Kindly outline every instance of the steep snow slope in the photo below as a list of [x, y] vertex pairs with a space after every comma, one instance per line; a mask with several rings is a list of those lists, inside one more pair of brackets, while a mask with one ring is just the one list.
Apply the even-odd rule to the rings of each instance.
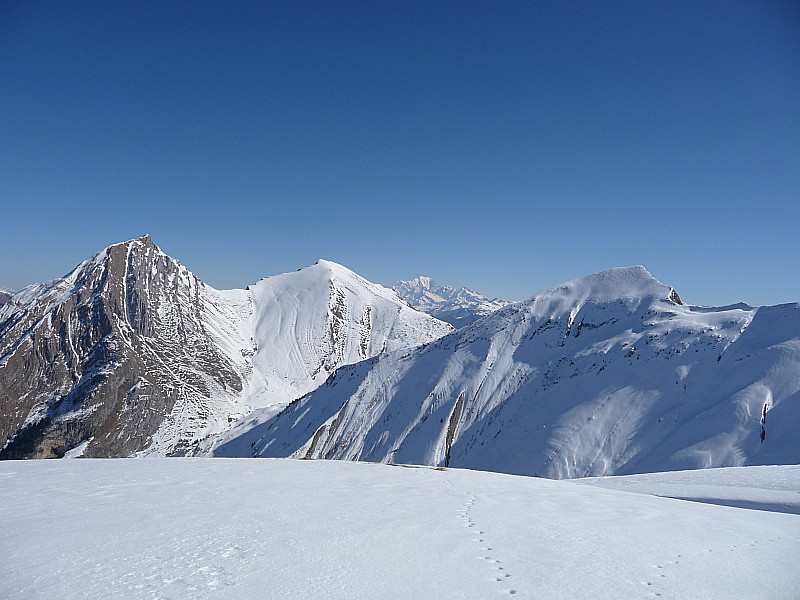
[[20, 290], [0, 311], [0, 439], [5, 441], [0, 457], [59, 456], [82, 444], [87, 456], [125, 456], [135, 453], [169, 454], [190, 451], [199, 439], [230, 427], [231, 423], [261, 407], [279, 408], [322, 383], [333, 369], [388, 350], [425, 343], [452, 330], [449, 326], [406, 306], [392, 291], [370, 284], [343, 267], [323, 261], [299, 272], [263, 280], [248, 290], [218, 291], [206, 285], [146, 237], [107, 248], [62, 279]]
[[447, 285], [440, 285], [429, 277], [421, 276], [408, 281], [401, 281], [392, 285], [392, 289], [413, 307], [434, 316], [459, 328], [464, 326], [509, 304], [509, 302], [496, 299], [490, 299], [466, 288], [457, 288]]
[[321, 385], [338, 366], [351, 364], [382, 353], [410, 347], [436, 339], [452, 331], [450, 327], [404, 305], [393, 291], [369, 282], [342, 266], [329, 261], [321, 260], [314, 265], [293, 273], [266, 278], [250, 288], [254, 307], [253, 336], [259, 349], [253, 357], [253, 366], [263, 387], [252, 392], [272, 404], [286, 404]]
[[200, 440], [191, 453], [207, 453], [214, 447], [236, 438], [257, 424], [266, 421], [293, 400], [317, 388], [339, 367], [381, 354], [414, 347], [441, 337], [453, 330], [451, 326], [405, 305], [392, 290], [369, 282], [342, 266], [329, 261], [320, 260], [316, 264], [292, 273], [266, 278], [247, 289], [252, 301], [252, 316], [243, 326], [252, 339], [251, 375], [245, 385], [246, 410], [240, 411], [244, 418], [227, 431]]
[[[632, 598], [782, 600], [800, 597], [800, 574], [795, 563], [800, 540], [800, 516], [695, 503], [597, 488], [567, 482], [456, 470], [443, 471], [324, 461], [219, 460], [178, 459], [125, 461], [80, 460], [7, 462], [0, 464], [0, 597], [7, 599], [161, 598], [312, 599], [484, 599], [508, 597], [556, 600]], [[799, 496], [798, 469], [779, 467], [738, 470], [713, 476], [731, 483], [729, 496], [743, 490], [757, 497], [761, 486], [776, 480]]]
[[[342, 369], [317, 391], [289, 406], [282, 414], [242, 435], [247, 445], [235, 440], [214, 450], [216, 455], [237, 455], [246, 450], [257, 456], [326, 458], [442, 465], [561, 478], [740, 465], [800, 462], [800, 445], [796, 442], [800, 424], [800, 306], [703, 308], [683, 305], [673, 289], [658, 282], [642, 266], [610, 270], [570, 282], [503, 309], [423, 348], [386, 355]], [[765, 442], [760, 441], [762, 415], [765, 420]]]

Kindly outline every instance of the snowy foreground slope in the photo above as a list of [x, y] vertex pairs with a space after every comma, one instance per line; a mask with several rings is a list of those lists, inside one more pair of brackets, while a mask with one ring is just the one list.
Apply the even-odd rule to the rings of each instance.
[[338, 370], [328, 382], [269, 421], [217, 444], [211, 451], [217, 456], [303, 457], [451, 466], [509, 473], [564, 478], [759, 464], [797, 464], [800, 460], [800, 303], [757, 308], [741, 305], [713, 308], [684, 305], [673, 289], [657, 281], [642, 266], [613, 269], [566, 283], [500, 310], [456, 332], [417, 349], [385, 355]]
[[[160, 598], [313, 599], [484, 599], [509, 597], [539, 599], [787, 599], [800, 597], [800, 571], [797, 566], [800, 537], [800, 515], [697, 503], [607, 489], [571, 482], [476, 472], [328, 461], [164, 459], [160, 460], [83, 460], [0, 462], [0, 596], [6, 599]], [[796, 467], [747, 468], [704, 472], [705, 482], [734, 497], [741, 489], [767, 509], [776, 491], [783, 492], [794, 512], [800, 512], [800, 469]], [[662, 475], [661, 493], [668, 491], [672, 480], [685, 492], [682, 472]], [[611, 487], [637, 487], [638, 477], [609, 480]]]

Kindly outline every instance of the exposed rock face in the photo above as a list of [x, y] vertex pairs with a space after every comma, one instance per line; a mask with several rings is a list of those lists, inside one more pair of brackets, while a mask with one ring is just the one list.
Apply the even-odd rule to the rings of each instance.
[[0, 307], [9, 302], [11, 298], [12, 294], [12, 292], [7, 290], [3, 288], [0, 288]]
[[322, 383], [335, 368], [393, 349], [409, 347], [431, 341], [451, 331], [450, 326], [408, 308], [391, 291], [365, 281], [336, 264], [323, 261], [299, 272], [266, 279], [247, 290], [218, 291], [206, 285], [146, 237], [115, 245], [82, 264], [65, 278], [19, 291], [11, 302], [0, 308], [0, 458], [59, 457], [84, 443], [83, 456], [116, 457], [143, 454], [167, 455], [184, 453], [203, 437], [221, 431], [259, 407], [282, 407]]
[[222, 391], [234, 394], [242, 390], [241, 376], [222, 351], [212, 342], [204, 326], [204, 285], [181, 265], [163, 254], [147, 236], [130, 242], [114, 245], [80, 266], [62, 280], [24, 290], [28, 302], [5, 307], [0, 314], [0, 438], [8, 441], [0, 453], [1, 458], [57, 457], [91, 437], [86, 456], [127, 456], [139, 451], [178, 403]]

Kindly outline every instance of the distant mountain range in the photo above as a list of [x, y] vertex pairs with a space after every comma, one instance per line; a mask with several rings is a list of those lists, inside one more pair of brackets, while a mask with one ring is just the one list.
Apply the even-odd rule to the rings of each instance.
[[[245, 289], [222, 291], [209, 287], [145, 237], [105, 248], [60, 280], [21, 289], [0, 310], [0, 458], [201, 455], [346, 459], [451, 466], [557, 478], [755, 464], [800, 463], [800, 303], [757, 308], [740, 304], [715, 308], [686, 305], [671, 287], [660, 283], [641, 266], [612, 269], [559, 285], [522, 302], [508, 304], [421, 278], [395, 285], [405, 300], [393, 290], [368, 282], [339, 264], [323, 260], [296, 272], [266, 278]], [[431, 315], [458, 312], [473, 322], [456, 329]]]
[[394, 291], [416, 309], [427, 313], [456, 327], [460, 328], [511, 303], [497, 299], [490, 299], [478, 293], [463, 287], [457, 288], [447, 285], [442, 285], [427, 276], [421, 276], [411, 280], [397, 282], [391, 286]]

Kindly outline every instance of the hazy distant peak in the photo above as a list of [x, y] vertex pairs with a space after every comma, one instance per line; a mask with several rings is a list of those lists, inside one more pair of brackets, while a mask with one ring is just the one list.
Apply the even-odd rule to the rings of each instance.
[[429, 276], [419, 276], [410, 280], [397, 282], [391, 286], [394, 291], [414, 308], [432, 315], [457, 327], [462, 327], [508, 304], [505, 300], [491, 299], [464, 287], [458, 288], [448, 285], [439, 284]]
[[405, 282], [411, 287], [415, 287], [429, 290], [436, 287], [440, 287], [437, 282], [430, 277], [421, 275]]

